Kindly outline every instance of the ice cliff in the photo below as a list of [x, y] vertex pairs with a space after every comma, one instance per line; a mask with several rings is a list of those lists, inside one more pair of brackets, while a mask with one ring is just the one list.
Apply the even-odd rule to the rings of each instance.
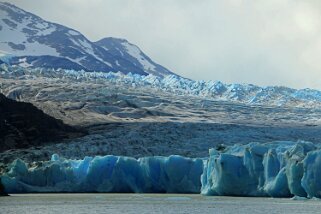
[[244, 145], [236, 145], [219, 150], [211, 149], [209, 158], [187, 158], [179, 156], [159, 157], [145, 157], [137, 159], [126, 157], [107, 155], [109, 156], [86, 157], [82, 160], [70, 160], [61, 158], [57, 155], [53, 155], [51, 161], [28, 164], [18, 159], [11, 164], [7, 173], [3, 174], [1, 179], [6, 191], [10, 193], [31, 192], [119, 192], [152, 193], [201, 193], [207, 195], [252, 196], [288, 197], [297, 196], [310, 198], [315, 197], [321, 198], [321, 151], [319, 146], [308, 142], [286, 142], [282, 141], [263, 144], [255, 143]]
[[199, 193], [201, 186], [200, 178], [203, 168], [203, 163], [201, 159], [197, 159], [185, 158], [180, 156], [160, 157], [146, 157], [138, 159], [127, 157], [112, 156], [110, 155], [106, 156], [86, 157], [82, 160], [66, 160], [61, 158], [57, 155], [53, 155], [51, 161], [45, 162], [41, 162], [36, 165], [28, 168], [25, 162], [18, 159], [13, 162], [8, 173], [3, 176], [1, 180], [5, 187], [6, 192], [11, 193], [34, 192], [122, 192], [147, 193], [151, 192], [162, 193]]
[[220, 153], [215, 150], [210, 150], [210, 156], [204, 165], [204, 172], [202, 176], [202, 194], [209, 195], [255, 196], [288, 197], [294, 196], [309, 197], [321, 197], [321, 151], [314, 144], [306, 142], [275, 142], [268, 144], [253, 143], [246, 145], [238, 146], [238, 145], [228, 148], [224, 153]]

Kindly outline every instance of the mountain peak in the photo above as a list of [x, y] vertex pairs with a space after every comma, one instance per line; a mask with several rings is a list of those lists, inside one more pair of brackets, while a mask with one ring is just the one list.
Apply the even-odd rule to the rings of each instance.
[[96, 42], [92, 42], [79, 32], [65, 26], [49, 22], [31, 13], [25, 11], [12, 4], [4, 2], [0, 2], [0, 32], [1, 36], [0, 41], [0, 51], [10, 54], [9, 64], [32, 67], [58, 68], [91, 71], [110, 72], [121, 72], [125, 74], [130, 72], [135, 74], [146, 75], [151, 74], [162, 77], [173, 73], [167, 69], [155, 63], [135, 45], [130, 43], [125, 39], [109, 37], [103, 39]]
[[[36, 19], [40, 19], [41, 18], [37, 16], [22, 9], [18, 7], [13, 4], [6, 2], [0, 2], [0, 12], [6, 11], [5, 12], [9, 13], [8, 14], [6, 14], [12, 18], [17, 19], [21, 19], [26, 17], [24, 16], [32, 16], [38, 18]], [[2, 18], [4, 17], [3, 14], [1, 14]], [[21, 17], [19, 17], [19, 15], [24, 15]]]
[[153, 61], [137, 46], [131, 43], [125, 39], [119, 38], [110, 37], [106, 37], [94, 43], [101, 47], [115, 56], [122, 57], [124, 57], [130, 62], [136, 66], [150, 74], [156, 75], [157, 76], [164, 77], [168, 75], [176, 75], [164, 67], [158, 64]]
[[127, 42], [129, 41], [123, 38], [110, 37], [106, 37], [104, 38], [103, 38], [97, 41], [96, 43], [101, 42]]
[[13, 9], [17, 11], [24, 12], [26, 12], [24, 10], [16, 6], [15, 5], [8, 2], [1, 2], [0, 0], [0, 6], [7, 7], [9, 10], [9, 8], [13, 10]]

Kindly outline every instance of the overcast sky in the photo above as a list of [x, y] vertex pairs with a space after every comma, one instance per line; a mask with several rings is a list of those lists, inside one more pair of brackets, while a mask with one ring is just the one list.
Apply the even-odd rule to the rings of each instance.
[[10, 0], [8, 1], [49, 21], [56, 22], [78, 30], [91, 40], [95, 41], [105, 37], [119, 37], [124, 38], [137, 45], [156, 62], [185, 77], [200, 80], [219, 80], [229, 83], [251, 83], [263, 86], [270, 85], [283, 85], [298, 88], [303, 88], [307, 87], [321, 89], [321, 1], [317, 0], [304, 1], [296, 0], [176, 0], [35, 0]]

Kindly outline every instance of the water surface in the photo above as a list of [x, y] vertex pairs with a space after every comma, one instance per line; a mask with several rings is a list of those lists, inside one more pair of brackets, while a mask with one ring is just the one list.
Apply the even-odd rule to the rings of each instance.
[[292, 214], [301, 213], [321, 213], [321, 200], [295, 200], [287, 199], [265, 198], [229, 197], [207, 197], [196, 194], [191, 195], [187, 194], [16, 194], [9, 197], [0, 197], [0, 213], [42, 213], [53, 213], [57, 214], [66, 213], [119, 213], [123, 214], [128, 213], [164, 213], [168, 214], [173, 213], [221, 213], [219, 214], [232, 213], [242, 214], [245, 213], [263, 213], [267, 214], [278, 213], [288, 213]]

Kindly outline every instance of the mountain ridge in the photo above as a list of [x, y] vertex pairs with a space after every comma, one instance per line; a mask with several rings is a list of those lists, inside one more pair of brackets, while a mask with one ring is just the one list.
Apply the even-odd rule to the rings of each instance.
[[[47, 21], [10, 3], [0, 2], [0, 31], [1, 35], [0, 40], [0, 51], [10, 53], [9, 62], [12, 65], [19, 65], [25, 67], [33, 67], [58, 68], [80, 70], [90, 71], [111, 72], [133, 73], [143, 75], [151, 74], [162, 77], [170, 74], [175, 75], [174, 73], [150, 59], [140, 48], [124, 39], [107, 37], [95, 42], [91, 41], [78, 31], [60, 24]], [[107, 47], [114, 47], [113, 50], [108, 50]]]

